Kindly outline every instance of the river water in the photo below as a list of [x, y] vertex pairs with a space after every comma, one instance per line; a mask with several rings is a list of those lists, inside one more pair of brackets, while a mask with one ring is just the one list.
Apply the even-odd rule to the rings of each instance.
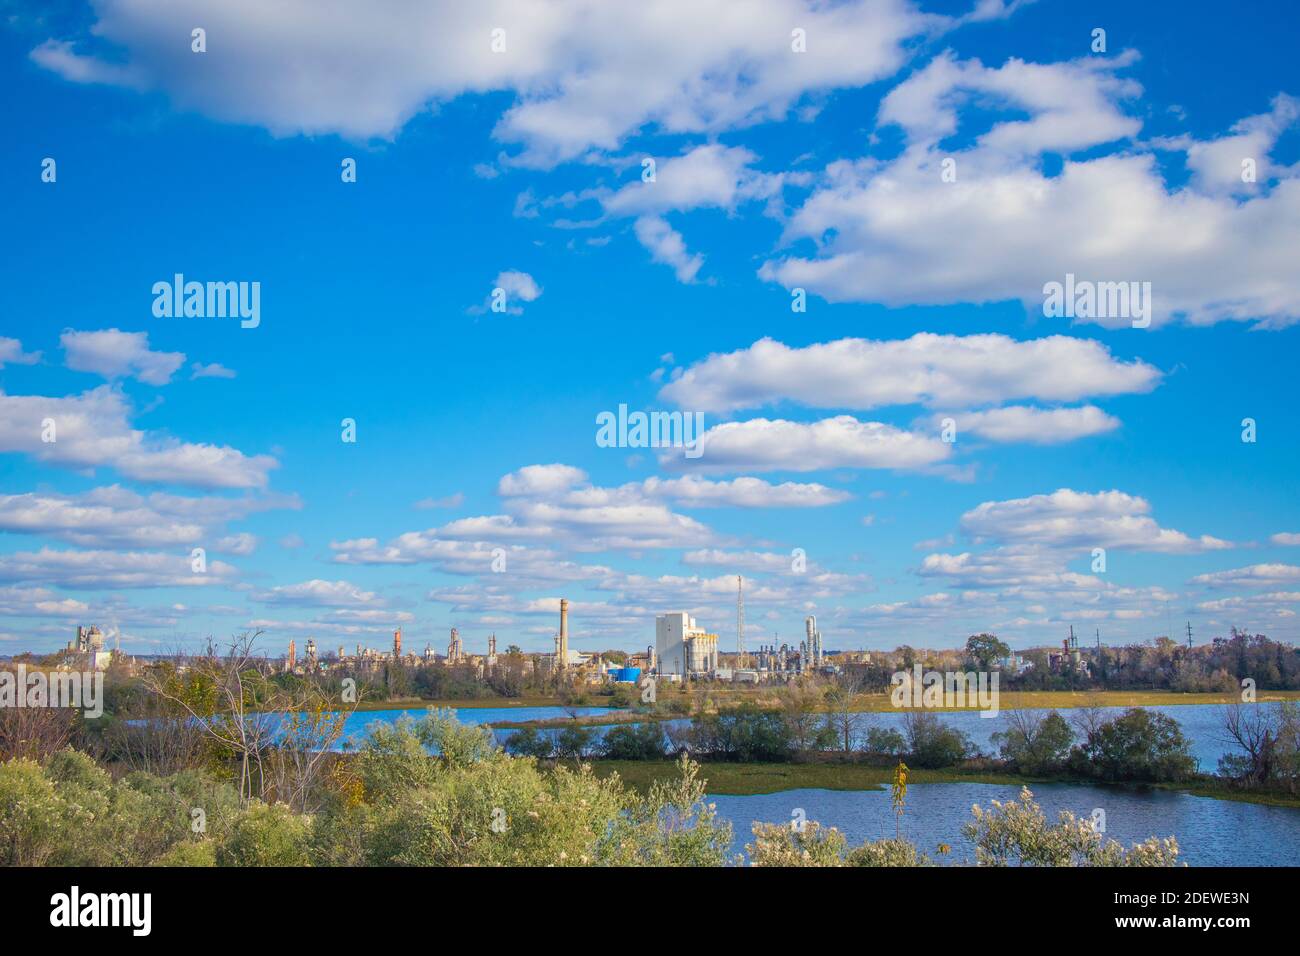
[[[1231, 749], [1223, 739], [1220, 724], [1223, 707], [1213, 704], [1150, 707], [1145, 708], [1168, 715], [1177, 721], [1202, 772], [1215, 772], [1220, 757]], [[453, 710], [460, 722], [473, 725], [546, 720], [568, 717], [570, 709], [554, 706], [501, 707], [466, 707]], [[991, 740], [991, 735], [1007, 728], [1003, 716], [984, 718], [976, 711], [946, 711], [939, 714], [942, 720], [965, 733], [982, 753], [996, 754], [998, 749]], [[376, 721], [392, 722], [404, 715], [420, 718], [424, 709], [394, 709], [354, 712], [346, 721], [344, 735], [355, 744], [364, 738], [366, 726]], [[904, 716], [898, 712], [862, 713], [859, 738], [864, 737], [868, 727], [890, 728], [902, 731]], [[582, 707], [571, 710], [583, 716], [596, 716], [618, 712], [609, 708]], [[1102, 708], [1107, 720], [1122, 714], [1126, 707]], [[514, 731], [502, 729], [494, 731], [498, 740], [504, 742]], [[690, 721], [684, 720], [663, 721], [665, 727], [684, 726]], [[1072, 711], [1063, 709], [1061, 714], [1069, 721]], [[597, 738], [608, 728], [596, 727]], [[557, 729], [546, 729], [551, 735], [559, 734]]]
[[[1062, 809], [1090, 819], [1097, 808], [1105, 811], [1105, 836], [1127, 845], [1152, 837], [1176, 837], [1180, 848], [1180, 860], [1192, 866], [1300, 866], [1300, 810], [1205, 798], [1160, 790], [1064, 784], [1039, 784], [1030, 789], [1052, 823]], [[895, 836], [895, 822], [888, 788], [877, 791], [840, 791], [805, 789], [749, 796], [710, 795], [720, 817], [731, 822], [735, 833], [733, 852], [740, 853], [751, 838], [753, 821], [789, 824], [801, 810], [807, 819], [842, 830], [851, 844]], [[933, 859], [957, 863], [973, 863], [975, 849], [961, 834], [961, 825], [971, 821], [971, 805], [989, 806], [989, 801], [1018, 799], [1019, 787], [993, 784], [955, 783], [909, 785], [901, 833]], [[951, 853], [941, 858], [935, 851], [940, 842], [951, 847]]]
[[[507, 706], [503, 707], [472, 707], [450, 708], [459, 722], [469, 725], [492, 724], [502, 722], [521, 722], [546, 720], [568, 717], [571, 710], [556, 706]], [[428, 709], [421, 708], [357, 711], [349, 715], [344, 724], [343, 737], [353, 748], [366, 737], [366, 728], [373, 723], [393, 723], [404, 715], [418, 720]], [[573, 712], [585, 716], [599, 716], [613, 712], [610, 708], [592, 707], [571, 708]], [[502, 743], [515, 731], [502, 729], [493, 731], [496, 737]]]

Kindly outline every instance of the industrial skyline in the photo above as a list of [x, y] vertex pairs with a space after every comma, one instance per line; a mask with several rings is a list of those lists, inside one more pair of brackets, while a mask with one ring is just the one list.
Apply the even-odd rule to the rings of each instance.
[[[840, 663], [870, 661], [869, 653], [834, 651], [835, 662], [828, 657], [815, 616], [805, 618], [805, 639], [796, 644], [762, 644], [754, 655], [747, 654], [741, 645], [730, 656], [721, 650], [718, 637], [683, 611], [656, 615], [654, 641], [644, 650], [625, 655], [611, 648], [574, 649], [569, 646], [569, 602], [562, 598], [552, 653], [523, 653], [532, 675], [564, 684], [636, 683], [642, 674], [671, 682], [700, 680], [742, 683], [784, 682], [811, 675], [833, 677], [841, 672]], [[298, 659], [296, 640], [290, 639], [281, 664], [284, 671], [303, 674], [374, 669], [390, 663], [409, 666], [430, 665], [471, 668], [477, 680], [486, 680], [500, 663], [494, 633], [487, 638], [485, 655], [466, 647], [457, 628], [452, 626], [445, 656], [437, 653], [429, 643], [420, 655], [409, 649], [404, 652], [401, 628], [394, 630], [390, 652], [357, 644], [353, 655], [341, 644], [335, 653], [321, 651], [309, 636], [303, 660]], [[97, 627], [78, 627], [77, 638], [66, 647], [69, 654], [90, 655], [99, 668], [107, 666], [113, 655], [93, 655], [103, 649], [103, 635]], [[274, 648], [262, 647], [261, 657], [275, 660]], [[743, 601], [738, 594], [739, 620], [743, 620]]]

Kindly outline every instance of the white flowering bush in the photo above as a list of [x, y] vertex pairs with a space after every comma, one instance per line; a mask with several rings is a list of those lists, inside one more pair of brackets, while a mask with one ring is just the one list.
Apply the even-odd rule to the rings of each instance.
[[988, 866], [1174, 866], [1180, 850], [1174, 837], [1162, 839], [1153, 838], [1127, 848], [1113, 840], [1106, 840], [1088, 820], [1078, 818], [1071, 811], [1062, 811], [1056, 824], [1050, 824], [1028, 788], [1023, 788], [1019, 801], [991, 801], [991, 808], [972, 807], [973, 821], [963, 827], [963, 834], [975, 844], [977, 864]]

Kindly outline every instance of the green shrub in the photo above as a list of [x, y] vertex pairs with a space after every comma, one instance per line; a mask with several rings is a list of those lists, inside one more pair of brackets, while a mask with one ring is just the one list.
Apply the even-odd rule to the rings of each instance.
[[339, 798], [329, 800], [313, 818], [310, 852], [313, 866], [365, 866], [371, 857], [377, 823], [382, 810], [370, 804], [352, 802]]
[[70, 788], [81, 792], [107, 794], [112, 788], [112, 780], [110, 775], [96, 764], [93, 758], [86, 754], [70, 748], [66, 748], [51, 755], [45, 762], [45, 773], [48, 779], [66, 793]]
[[899, 756], [907, 752], [907, 742], [901, 733], [891, 728], [885, 728], [871, 727], [867, 732], [865, 740], [865, 750], [869, 753], [890, 756]]
[[616, 708], [626, 708], [636, 702], [638, 698], [632, 685], [624, 683], [616, 683], [611, 686], [609, 706]]
[[1019, 771], [1031, 774], [1040, 774], [1055, 771], [1064, 765], [1069, 754], [1073, 734], [1068, 724], [1057, 712], [1053, 711], [1041, 719], [1028, 712], [1008, 714], [1008, 726], [1006, 730], [992, 735], [993, 742], [1000, 745], [1001, 755]]
[[374, 802], [392, 798], [404, 792], [431, 784], [439, 769], [414, 731], [415, 721], [404, 715], [392, 723], [377, 721], [368, 725], [366, 738], [356, 755], [355, 770], [363, 785], [367, 800]]
[[505, 747], [507, 751], [518, 756], [540, 759], [549, 759], [555, 751], [555, 744], [550, 735], [540, 732], [537, 728], [531, 727], [517, 729], [506, 741]]
[[[414, 866], [511, 865], [716, 865], [724, 861], [731, 834], [730, 825], [716, 823], [713, 809], [705, 804], [696, 766], [684, 762], [679, 780], [655, 783], [644, 798], [626, 789], [616, 776], [598, 779], [589, 768], [541, 770], [534, 759], [514, 758], [494, 749], [475, 760], [454, 763], [441, 770], [424, 786], [408, 788], [379, 803], [367, 804], [364, 815], [337, 803], [318, 815], [313, 828], [312, 854], [318, 861]], [[402, 762], [404, 747], [397, 746], [371, 760]]]
[[500, 750], [490, 729], [486, 726], [461, 724], [457, 719], [453, 710], [430, 708], [422, 719], [415, 724], [414, 730], [421, 743], [435, 752], [440, 757], [442, 764], [450, 766], [462, 766], [482, 760]]
[[965, 734], [940, 720], [933, 712], [922, 710], [908, 711], [904, 718], [911, 763], [921, 768], [937, 768], [954, 766], [973, 753], [975, 748]]
[[822, 867], [843, 865], [843, 855], [846, 844], [845, 836], [835, 828], [822, 828], [819, 823], [808, 821], [798, 831], [788, 824], [753, 824], [754, 842], [745, 846], [751, 865], [757, 867]]
[[556, 739], [556, 749], [559, 756], [564, 759], [582, 759], [589, 754], [596, 732], [591, 728], [578, 724], [570, 724], [562, 728]]
[[30, 759], [20, 758], [0, 764], [0, 864], [7, 866], [42, 866], [57, 851], [67, 809], [39, 764]]
[[440, 776], [433, 786], [404, 794], [393, 806], [380, 808], [367, 863], [374, 865], [438, 866], [487, 865], [581, 865], [598, 862], [600, 842], [624, 806], [624, 794], [616, 782], [598, 780], [587, 770], [575, 773], [560, 767], [549, 773], [540, 773], [534, 761], [499, 754]]
[[178, 843], [165, 853], [153, 861], [152, 865], [160, 867], [212, 867], [216, 865], [216, 847], [214, 842], [209, 840]]
[[665, 755], [663, 730], [659, 723], [654, 721], [648, 721], [639, 725], [629, 724], [616, 725], [608, 729], [601, 744], [602, 753], [607, 759], [620, 760], [649, 760], [662, 759]]
[[1115, 719], [1104, 724], [1084, 743], [1074, 748], [1070, 755], [1069, 766], [1072, 771], [1082, 776], [1109, 781], [1132, 781], [1155, 782], [1185, 780], [1196, 772], [1196, 762], [1176, 720], [1166, 715], [1143, 708], [1131, 708]]
[[792, 754], [793, 748], [789, 726], [781, 714], [759, 709], [750, 703], [719, 714], [705, 714], [694, 719], [688, 739], [693, 750], [742, 762], [771, 762], [788, 760]]
[[883, 839], [848, 849], [845, 836], [835, 828], [824, 828], [814, 821], [806, 821], [798, 831], [790, 825], [754, 824], [755, 843], [746, 846], [751, 866], [814, 867], [911, 867], [928, 865], [930, 861], [905, 839]]
[[908, 840], [899, 838], [887, 839], [864, 843], [847, 853], [845, 861], [846, 865], [858, 867], [913, 867], [929, 865], [930, 859], [918, 851], [915, 845]]
[[311, 825], [310, 818], [295, 814], [284, 804], [269, 804], [255, 803], [236, 821], [230, 834], [216, 847], [215, 862], [220, 866], [310, 866], [310, 845]]

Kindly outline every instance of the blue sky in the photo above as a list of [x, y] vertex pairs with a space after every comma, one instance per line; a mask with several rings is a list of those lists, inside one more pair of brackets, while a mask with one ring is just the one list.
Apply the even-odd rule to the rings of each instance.
[[[0, 383], [0, 652], [59, 647], [79, 622], [119, 629], [123, 647], [144, 652], [261, 626], [272, 648], [313, 634], [321, 646], [386, 645], [399, 624], [408, 647], [443, 649], [452, 625], [479, 651], [490, 632], [530, 650], [549, 650], [560, 596], [572, 600], [574, 646], [640, 648], [652, 640], [654, 614], [684, 608], [735, 645], [735, 574], [746, 576], [748, 645], [797, 639], [810, 612], [833, 647], [953, 646], [986, 629], [1021, 647], [1058, 641], [1068, 628], [1111, 642], [1149, 639], [1191, 621], [1198, 640], [1238, 625], [1294, 641], [1300, 586], [1294, 371], [1300, 310], [1300, 168], [1294, 10], [1278, 4], [850, 3], [765, 0], [741, 18], [723, 2], [638, 4], [634, 12], [582, 0], [551, 5], [390, 3], [371, 9], [300, 3], [256, 17], [257, 3], [103, 1], [87, 5], [9, 5], [0, 43], [8, 131], [0, 150], [6, 214]], [[595, 416], [619, 407], [704, 413], [705, 454], [596, 446]], [[153, 316], [151, 287], [178, 272], [193, 280], [260, 282], [261, 322]], [[1069, 273], [1096, 282], [1151, 282], [1153, 320], [1046, 318], [1041, 287]], [[496, 286], [507, 290], [508, 313], [484, 309]], [[357, 182], [340, 181], [343, 158], [356, 159]], [[191, 52], [193, 27], [206, 29], [206, 53]], [[342, 419], [356, 420], [357, 442], [340, 441]], [[45, 418], [60, 426], [55, 443], [40, 441]], [[792, 289], [806, 290], [807, 311], [791, 311]], [[1256, 420], [1257, 441], [1242, 442], [1242, 419]]]

